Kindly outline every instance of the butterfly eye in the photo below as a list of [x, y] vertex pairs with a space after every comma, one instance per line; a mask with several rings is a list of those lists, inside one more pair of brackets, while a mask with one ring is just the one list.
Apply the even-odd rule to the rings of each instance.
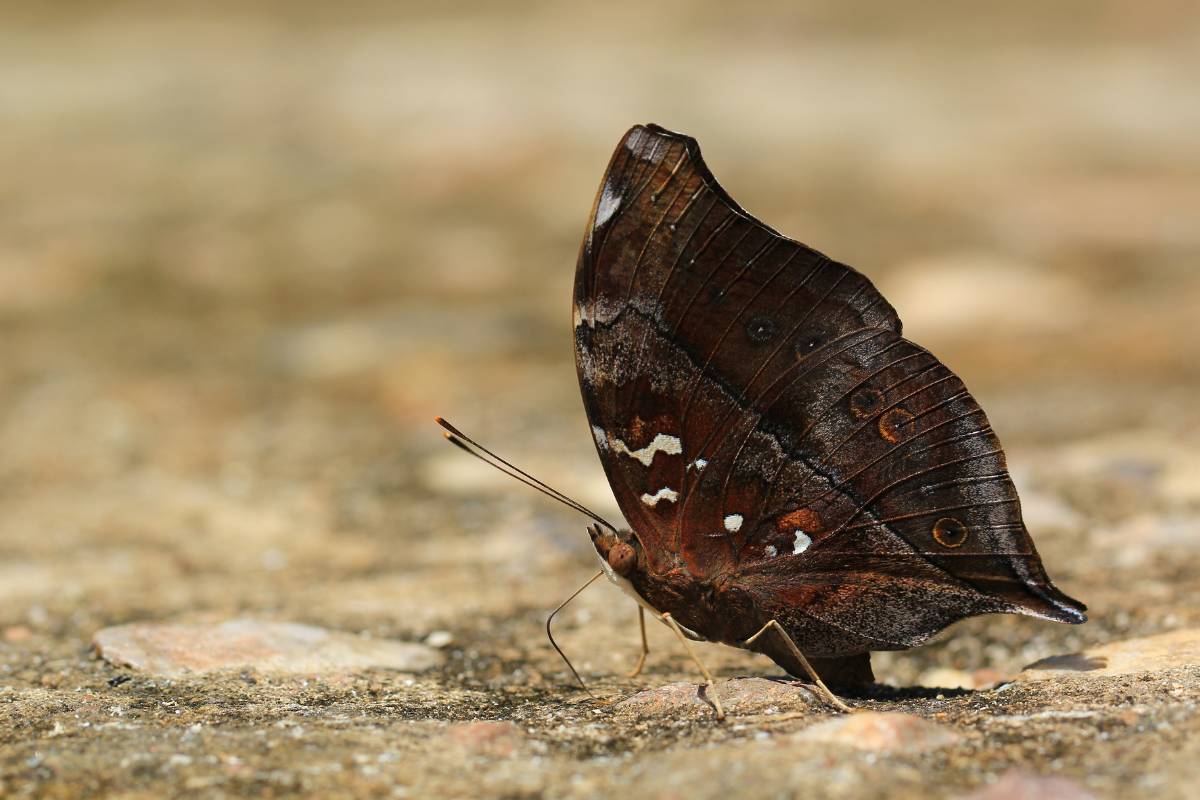
[[802, 336], [796, 343], [794, 349], [797, 360], [801, 360], [805, 358], [821, 346], [826, 342], [826, 335], [819, 333], [813, 333]]
[[855, 417], [865, 420], [873, 416], [882, 407], [884, 398], [882, 392], [873, 388], [865, 388], [851, 396], [850, 403], [851, 410]]
[[763, 344], [771, 340], [775, 334], [776, 328], [775, 323], [770, 317], [759, 315], [750, 319], [746, 326], [746, 334], [751, 341], [756, 344]]
[[637, 562], [637, 556], [633, 547], [623, 542], [618, 542], [609, 551], [606, 559], [616, 574], [622, 577], [629, 577], [635, 570]]
[[968, 534], [968, 528], [964, 523], [954, 518], [940, 518], [934, 525], [932, 529], [932, 535], [937, 542], [947, 548], [955, 548], [960, 546], [966, 541]]

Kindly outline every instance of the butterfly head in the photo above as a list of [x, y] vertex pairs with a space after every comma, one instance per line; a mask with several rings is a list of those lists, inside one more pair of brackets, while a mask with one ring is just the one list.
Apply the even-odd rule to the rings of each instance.
[[637, 571], [640, 553], [640, 544], [629, 530], [612, 531], [595, 525], [588, 528], [591, 539], [607, 571], [611, 570], [616, 576], [627, 579]]

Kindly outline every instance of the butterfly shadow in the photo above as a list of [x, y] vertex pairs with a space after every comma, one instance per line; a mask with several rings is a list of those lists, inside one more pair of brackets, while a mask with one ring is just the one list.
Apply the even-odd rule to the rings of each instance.
[[[951, 688], [943, 688], [919, 686], [900, 687], [879, 683], [870, 683], [854, 686], [831, 686], [836, 695], [846, 700], [894, 700], [946, 699], [974, 694], [977, 690], [959, 687]], [[788, 676], [763, 676], [765, 680], [783, 685], [796, 686], [812, 689], [812, 684], [804, 682]]]
[[1085, 653], [1073, 653], [1053, 656], [1041, 659], [1026, 666], [1024, 671], [1058, 671], [1087, 672], [1104, 669], [1107, 665], [1107, 658], [1102, 656], [1090, 656]]
[[961, 687], [896, 686], [879, 683], [873, 683], [859, 687], [840, 688], [839, 694], [848, 699], [855, 699], [879, 701], [894, 701], [947, 699], [974, 695], [979, 690]]

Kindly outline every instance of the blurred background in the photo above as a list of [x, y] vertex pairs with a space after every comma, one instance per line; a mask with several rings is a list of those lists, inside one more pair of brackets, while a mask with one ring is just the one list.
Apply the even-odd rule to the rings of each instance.
[[[938, 670], [1013, 672], [1032, 659], [1119, 636], [1156, 632], [1200, 621], [1190, 597], [1200, 586], [1200, 408], [1200, 269], [1200, 102], [1200, 12], [1192, 2], [1087, 2], [1045, 4], [729, 3], [208, 3], [201, 8], [136, 2], [5, 4], [0, 14], [0, 621], [12, 680], [74, 670], [94, 629], [117, 622], [250, 613], [416, 640], [446, 629], [456, 642], [442, 686], [562, 686], [565, 674], [538, 633], [542, 617], [593, 569], [582, 520], [445, 446], [431, 418], [440, 413], [501, 453], [605, 513], [616, 515], [585, 424], [572, 361], [569, 296], [578, 244], [603, 170], [620, 136], [632, 123], [654, 122], [698, 137], [713, 171], [739, 203], [776, 228], [866, 272], [900, 312], [908, 336], [933, 350], [970, 385], [1006, 445], [1034, 538], [1060, 587], [1092, 605], [1094, 622], [1079, 629], [1010, 618], [972, 621], [934, 646], [877, 661], [881, 680], [920, 683]], [[564, 619], [564, 644], [595, 677], [619, 672], [635, 656], [634, 614], [607, 588], [593, 588]], [[774, 671], [764, 660], [715, 647], [710, 657], [726, 675]], [[664, 638], [648, 684], [689, 674]]]

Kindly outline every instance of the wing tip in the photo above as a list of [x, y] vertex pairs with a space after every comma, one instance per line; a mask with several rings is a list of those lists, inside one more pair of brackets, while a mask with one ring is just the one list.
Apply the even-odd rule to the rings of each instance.
[[1052, 583], [1044, 584], [1027, 584], [1026, 588], [1029, 594], [1016, 604], [1015, 610], [1019, 613], [1047, 620], [1069, 624], [1082, 624], [1088, 621], [1087, 606], [1057, 589]]
[[[652, 122], [635, 124], [623, 136], [615, 153], [627, 150], [636, 157], [656, 162], [664, 158], [671, 144], [679, 144], [684, 147], [691, 162], [691, 167], [709, 189], [715, 193], [735, 212], [774, 234], [786, 238], [776, 230], [748, 212], [729, 194], [716, 178], [704, 159], [698, 140], [691, 136]], [[617, 160], [614, 154], [613, 164]]]
[[693, 137], [666, 128], [655, 123], [640, 123], [628, 129], [621, 139], [614, 154], [613, 164], [617, 163], [615, 156], [626, 150], [636, 158], [658, 164], [670, 149], [671, 144], [682, 144], [699, 171], [707, 173], [711, 180], [711, 174], [704, 165], [700, 152], [698, 141]]
[[669, 152], [679, 153], [678, 145], [682, 145], [692, 167], [706, 183], [740, 211], [716, 181], [700, 156], [699, 145], [694, 138], [668, 129], [655, 123], [635, 124], [625, 132], [613, 152], [593, 202], [580, 253], [580, 263], [586, 261], [592, 250], [594, 237], [612, 222], [629, 199], [639, 181], [634, 179], [647, 177], [660, 167]]
[[663, 139], [675, 140], [695, 145], [698, 141], [693, 137], [652, 122], [634, 124], [626, 133], [625, 138], [648, 136]]

